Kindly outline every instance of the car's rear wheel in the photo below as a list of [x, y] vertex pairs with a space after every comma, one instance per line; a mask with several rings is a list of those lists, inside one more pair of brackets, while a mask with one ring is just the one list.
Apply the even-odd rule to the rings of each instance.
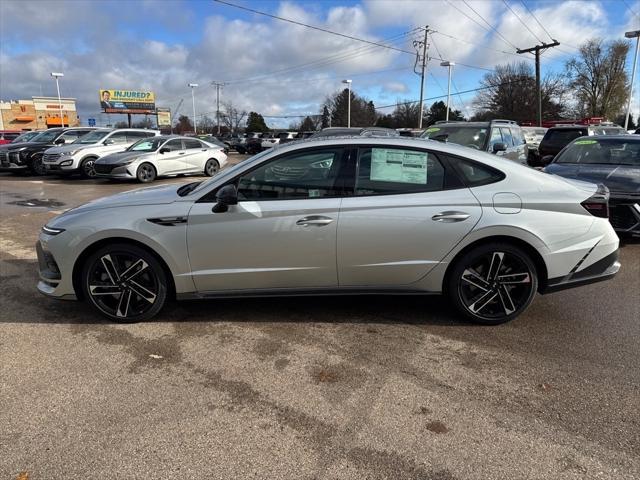
[[96, 176], [95, 164], [96, 158], [90, 157], [83, 160], [81, 164], [80, 173], [83, 178], [95, 178]]
[[37, 175], [42, 176], [46, 175], [47, 171], [45, 166], [43, 162], [43, 156], [40, 154], [34, 156], [31, 161], [29, 165], [29, 169], [31, 173]]
[[136, 246], [127, 244], [115, 244], [101, 248], [90, 256], [85, 263], [82, 270], [82, 286], [84, 295], [94, 308], [111, 320], [119, 322], [135, 322], [149, 319], [156, 315], [164, 305], [167, 294], [167, 278], [162, 266], [150, 253]]
[[537, 290], [538, 280], [535, 265], [527, 253], [518, 247], [508, 244], [494, 243], [480, 246], [469, 251], [456, 261], [448, 277], [447, 293], [459, 312], [476, 323], [495, 325], [509, 321], [521, 314], [529, 305], [533, 299]]
[[154, 181], [156, 177], [156, 169], [152, 164], [148, 163], [142, 163], [138, 168], [136, 173], [136, 177], [139, 182], [144, 183], [149, 183]]
[[219, 162], [215, 159], [210, 159], [206, 162], [204, 170], [205, 175], [209, 176], [213, 176], [214, 175], [219, 171], [220, 167]]

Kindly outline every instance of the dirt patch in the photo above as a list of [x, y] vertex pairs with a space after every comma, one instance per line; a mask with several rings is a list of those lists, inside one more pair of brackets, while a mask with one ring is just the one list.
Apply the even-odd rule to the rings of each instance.
[[437, 434], [443, 434], [449, 432], [450, 430], [443, 422], [436, 420], [432, 421], [430, 421], [426, 426], [427, 430]]

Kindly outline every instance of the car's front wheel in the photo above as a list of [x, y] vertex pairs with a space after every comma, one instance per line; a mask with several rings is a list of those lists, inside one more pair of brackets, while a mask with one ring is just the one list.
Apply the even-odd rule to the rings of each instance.
[[142, 163], [138, 168], [136, 173], [136, 177], [139, 182], [144, 183], [149, 183], [154, 181], [156, 177], [156, 169], [152, 164], [148, 163]]
[[97, 310], [111, 320], [119, 322], [135, 322], [150, 319], [160, 311], [166, 301], [167, 293], [167, 277], [162, 267], [152, 254], [136, 246], [127, 244], [112, 244], [104, 247], [95, 252], [86, 260], [82, 270], [82, 285], [84, 296]]
[[90, 157], [83, 160], [81, 164], [80, 173], [83, 178], [95, 178], [96, 176], [95, 164], [96, 158], [94, 157]]
[[213, 176], [214, 175], [219, 171], [220, 167], [219, 162], [215, 159], [210, 159], [206, 162], [204, 170], [205, 175], [209, 176]]
[[538, 280], [535, 265], [527, 253], [514, 245], [499, 243], [492, 243], [477, 247], [467, 252], [457, 260], [448, 276], [447, 289], [448, 295], [459, 312], [476, 323], [495, 325], [509, 321], [521, 314], [529, 305], [533, 299], [537, 290]]
[[46, 168], [43, 162], [43, 157], [40, 153], [36, 155], [34, 155], [29, 165], [29, 168], [32, 174], [43, 176], [47, 174]]

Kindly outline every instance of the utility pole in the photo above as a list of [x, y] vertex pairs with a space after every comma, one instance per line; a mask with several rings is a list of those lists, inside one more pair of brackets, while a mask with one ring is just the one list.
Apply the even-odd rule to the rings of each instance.
[[527, 49], [518, 49], [516, 50], [518, 54], [531, 53], [533, 52], [535, 56], [536, 82], [537, 95], [538, 99], [537, 104], [537, 120], [538, 126], [542, 127], [542, 97], [541, 86], [540, 63], [540, 55], [541, 51], [544, 51], [549, 48], [555, 47], [561, 45], [555, 38], [551, 44], [543, 43]]
[[215, 82], [215, 81], [211, 84], [216, 87], [217, 108], [216, 112], [217, 134], [219, 136], [221, 131], [220, 128], [220, 90], [225, 84], [221, 82]]
[[[627, 130], [631, 107], [631, 103], [633, 91], [633, 85], [635, 80], [636, 66], [640, 44], [640, 30], [625, 32], [625, 37], [630, 39], [632, 38], [636, 38], [636, 44], [633, 63], [631, 81], [629, 89], [629, 93], [626, 112], [625, 120], [624, 125], [624, 129]], [[636, 120], [640, 119], [640, 114]]]
[[[429, 45], [428, 44], [428, 38], [429, 28], [427, 24], [424, 30], [424, 40], [422, 41], [416, 40], [412, 43], [417, 50], [416, 61], [414, 66], [414, 72], [420, 75], [421, 79], [420, 88], [420, 102], [419, 115], [418, 128], [422, 128], [424, 107], [423, 103], [424, 93], [424, 81], [428, 59], [427, 54]], [[416, 72], [415, 68], [421, 62], [421, 69], [420, 73]], [[422, 55], [420, 55], [420, 48], [422, 48]]]

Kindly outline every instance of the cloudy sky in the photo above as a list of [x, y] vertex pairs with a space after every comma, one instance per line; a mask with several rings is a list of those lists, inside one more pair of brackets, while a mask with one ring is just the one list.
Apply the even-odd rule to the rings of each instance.
[[[414, 29], [427, 25], [436, 32], [430, 37], [430, 60], [426, 82], [426, 99], [446, 95], [447, 75], [438, 58], [455, 61], [453, 89], [461, 92], [477, 88], [479, 79], [497, 64], [528, 58], [533, 66], [532, 56], [515, 54], [516, 48], [528, 48], [542, 41], [558, 40], [562, 45], [543, 54], [543, 71], [559, 71], [584, 40], [596, 36], [611, 39], [623, 39], [625, 31], [640, 29], [640, 0], [466, 0], [227, 0], [237, 5], [393, 47], [385, 48], [314, 30], [209, 0], [0, 0], [0, 99], [27, 99], [34, 95], [55, 95], [55, 84], [48, 74], [52, 71], [64, 71], [60, 94], [77, 99], [81, 120], [93, 117], [103, 124], [111, 121], [99, 112], [98, 90], [103, 88], [150, 90], [156, 92], [157, 105], [173, 109], [184, 99], [180, 113], [191, 115], [190, 81], [201, 85], [196, 91], [196, 113], [215, 116], [215, 90], [211, 81], [226, 82], [221, 96], [241, 108], [262, 113], [271, 127], [286, 126], [297, 119], [284, 117], [317, 113], [324, 98], [340, 89], [342, 79], [352, 78], [354, 91], [373, 100], [378, 107], [395, 103], [399, 99], [419, 99], [419, 77], [412, 72], [415, 59], [413, 41], [423, 34]], [[454, 96], [453, 106], [470, 114], [473, 92]]]

